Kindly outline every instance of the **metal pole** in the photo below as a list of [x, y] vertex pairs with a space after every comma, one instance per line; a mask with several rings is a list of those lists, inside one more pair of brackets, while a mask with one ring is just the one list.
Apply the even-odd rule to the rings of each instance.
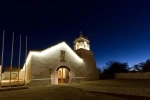
[[27, 35], [26, 38], [26, 44], [25, 57], [25, 69], [24, 80], [24, 84], [25, 84], [26, 72], [26, 64], [27, 52]]
[[3, 64], [3, 60], [4, 48], [4, 40], [5, 30], [3, 30], [3, 34], [2, 47], [2, 51], [1, 64], [1, 70], [0, 75], [1, 73], [0, 82], [0, 88], [2, 86], [2, 82], [3, 78], [2, 80], [2, 74]]
[[12, 43], [12, 49], [11, 56], [11, 60], [10, 73], [10, 77], [9, 88], [11, 85], [11, 79], [12, 67], [13, 55], [13, 51], [14, 39], [14, 33], [13, 31]]
[[21, 50], [21, 33], [20, 36], [20, 40], [19, 51], [19, 55], [18, 68], [18, 77], [17, 86], [19, 86], [19, 78], [20, 66], [20, 62]]

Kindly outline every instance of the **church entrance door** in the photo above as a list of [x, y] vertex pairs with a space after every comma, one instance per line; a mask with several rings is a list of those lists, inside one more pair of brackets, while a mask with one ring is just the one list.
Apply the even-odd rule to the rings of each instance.
[[70, 69], [69, 68], [65, 66], [62, 66], [57, 69], [58, 83], [68, 83], [69, 81], [69, 73]]

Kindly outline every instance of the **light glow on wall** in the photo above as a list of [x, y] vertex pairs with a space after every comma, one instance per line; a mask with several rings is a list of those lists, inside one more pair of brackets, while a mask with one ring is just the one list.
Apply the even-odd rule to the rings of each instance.
[[83, 59], [78, 56], [65, 42], [62, 42], [56, 45], [46, 49], [40, 52], [36, 52], [32, 53], [33, 55], [42, 56], [47, 55], [49, 53], [53, 53], [55, 51], [60, 50], [61, 46], [62, 47], [67, 49], [67, 52], [71, 53], [72, 56], [73, 54], [73, 56], [77, 61], [82, 63], [83, 61]]
[[[26, 63], [27, 66], [29, 62], [30, 61], [32, 56], [32, 55], [36, 52], [30, 51], [28, 55], [25, 63]], [[25, 70], [25, 65], [24, 63], [23, 70]]]

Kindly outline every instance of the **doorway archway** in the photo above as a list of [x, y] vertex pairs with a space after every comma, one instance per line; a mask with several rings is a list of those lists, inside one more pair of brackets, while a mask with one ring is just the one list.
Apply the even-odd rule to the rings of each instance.
[[64, 66], [59, 66], [61, 67], [58, 67], [56, 71], [57, 71], [58, 81], [58, 83], [68, 83], [69, 81], [69, 75], [70, 69], [68, 67]]

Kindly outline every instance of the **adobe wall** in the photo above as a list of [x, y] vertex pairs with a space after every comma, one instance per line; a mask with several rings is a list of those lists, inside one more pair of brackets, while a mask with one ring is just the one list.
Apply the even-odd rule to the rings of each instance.
[[135, 73], [131, 72], [132, 73], [115, 73], [115, 79], [150, 79], [150, 72], [146, 72], [140, 73], [139, 72]]
[[98, 71], [96, 67], [96, 61], [95, 61], [93, 53], [91, 51], [83, 49], [79, 49], [75, 51], [84, 61], [85, 76], [87, 80], [95, 80], [99, 79], [99, 75]]

